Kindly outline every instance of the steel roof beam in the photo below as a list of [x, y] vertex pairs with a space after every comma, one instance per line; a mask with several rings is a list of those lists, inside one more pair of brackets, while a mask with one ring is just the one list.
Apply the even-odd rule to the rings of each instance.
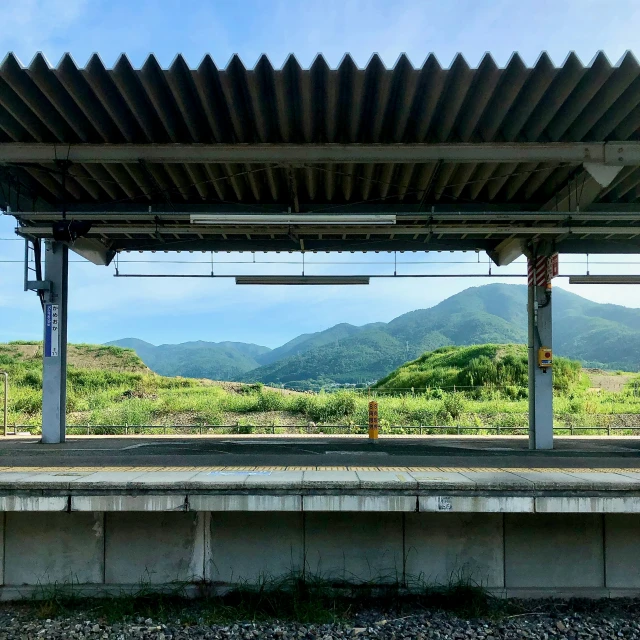
[[152, 163], [268, 163], [279, 164], [352, 163], [415, 163], [438, 162], [474, 163], [485, 162], [507, 163], [546, 162], [579, 164], [585, 162], [619, 166], [640, 164], [640, 142], [546, 143], [457, 143], [435, 144], [219, 144], [55, 144], [16, 143], [0, 143], [0, 163], [48, 163], [63, 159], [81, 163], [135, 163], [141, 161]]
[[[504, 222], [527, 221], [538, 222], [561, 221], [582, 222], [605, 221], [622, 221], [635, 222], [640, 221], [640, 206], [637, 211], [553, 211], [457, 211], [426, 213], [396, 212], [376, 211], [374, 215], [395, 215], [397, 224], [412, 222], [423, 224], [430, 224], [442, 221], [468, 223], [495, 221]], [[147, 222], [154, 221], [157, 216], [165, 223], [172, 222], [189, 222], [192, 212], [178, 211], [143, 212], [115, 211], [69, 211], [65, 217], [70, 220], [110, 220], [114, 222], [130, 221]], [[55, 211], [47, 212], [15, 211], [11, 214], [23, 221], [54, 221], [62, 218], [62, 213]], [[244, 213], [230, 212], [230, 218], [239, 218]], [[335, 215], [350, 215], [349, 213], [336, 210]], [[300, 216], [302, 221], [307, 214], [294, 214]], [[254, 210], [246, 214], [253, 215]]]
[[[527, 236], [547, 235], [566, 236], [575, 234], [640, 236], [640, 226], [541, 226], [493, 225], [489, 224], [470, 226], [461, 224], [456, 226], [446, 226], [434, 225], [430, 227], [410, 226], [393, 228], [393, 235], [439, 234], [456, 235], [479, 235], [488, 234]], [[224, 226], [166, 226], [161, 229], [162, 234], [213, 235], [244, 235], [248, 233], [258, 235], [268, 235], [273, 234], [288, 235], [291, 227], [283, 226], [230, 227]], [[351, 227], [345, 229], [337, 225], [334, 229], [326, 227], [301, 227], [296, 231], [299, 236], [334, 235], [346, 234], [350, 236], [371, 235], [389, 235], [389, 229], [382, 227]], [[88, 236], [106, 236], [139, 234], [144, 235], [155, 234], [155, 227], [127, 225], [122, 226], [96, 225], [89, 231]], [[20, 227], [17, 233], [38, 237], [52, 237], [52, 227], [47, 225]]]

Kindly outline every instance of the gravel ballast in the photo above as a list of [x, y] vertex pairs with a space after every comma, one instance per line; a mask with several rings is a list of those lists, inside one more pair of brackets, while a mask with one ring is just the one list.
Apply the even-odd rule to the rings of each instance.
[[459, 640], [538, 639], [619, 639], [640, 638], [640, 600], [607, 601], [570, 603], [542, 601], [519, 603], [518, 607], [524, 613], [468, 618], [441, 611], [427, 611], [394, 613], [367, 610], [339, 621], [327, 624], [312, 624], [276, 621], [210, 624], [198, 618], [198, 606], [191, 607], [184, 619], [136, 618], [107, 623], [104, 617], [93, 615], [91, 610], [70, 612], [44, 619], [39, 616], [37, 605], [6, 605], [0, 608], [0, 640], [79, 639], [103, 639], [126, 640], [132, 638], [152, 638], [157, 640], [202, 639], [225, 640], [252, 640], [260, 638], [280, 640], [335, 640], [348, 638], [390, 640], [405, 640], [448, 639]]

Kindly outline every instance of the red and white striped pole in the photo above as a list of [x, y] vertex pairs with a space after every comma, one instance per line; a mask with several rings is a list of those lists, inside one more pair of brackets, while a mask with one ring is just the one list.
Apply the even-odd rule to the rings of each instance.
[[[557, 254], [553, 256], [534, 256], [528, 260], [528, 312], [529, 330], [528, 349], [529, 371], [529, 443], [531, 449], [553, 449], [553, 387], [551, 371], [552, 355], [552, 317], [551, 284], [552, 278], [558, 274], [558, 259]], [[545, 354], [544, 358], [539, 358], [540, 354]]]

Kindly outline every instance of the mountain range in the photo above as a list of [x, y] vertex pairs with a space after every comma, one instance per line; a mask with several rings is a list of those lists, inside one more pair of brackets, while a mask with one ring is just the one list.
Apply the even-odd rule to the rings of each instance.
[[[108, 343], [134, 349], [147, 366], [162, 375], [256, 382], [302, 389], [316, 389], [338, 385], [368, 385], [383, 377], [403, 363], [441, 346], [495, 343], [527, 343], [527, 288], [523, 285], [491, 284], [467, 289], [430, 308], [406, 313], [385, 324], [381, 322], [358, 326], [342, 323], [316, 333], [303, 334], [275, 349], [241, 342], [192, 342], [155, 346], [142, 340], [128, 338]], [[556, 287], [553, 294], [554, 353], [582, 361], [584, 366], [635, 371], [640, 369], [640, 310], [616, 305], [596, 303]]]

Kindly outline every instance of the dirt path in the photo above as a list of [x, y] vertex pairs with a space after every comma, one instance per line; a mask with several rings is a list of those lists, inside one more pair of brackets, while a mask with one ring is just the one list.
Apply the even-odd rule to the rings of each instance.
[[602, 389], [606, 391], [619, 392], [623, 390], [626, 384], [632, 381], [638, 375], [629, 373], [618, 374], [611, 372], [607, 372], [600, 369], [584, 369], [590, 380], [591, 389]]

